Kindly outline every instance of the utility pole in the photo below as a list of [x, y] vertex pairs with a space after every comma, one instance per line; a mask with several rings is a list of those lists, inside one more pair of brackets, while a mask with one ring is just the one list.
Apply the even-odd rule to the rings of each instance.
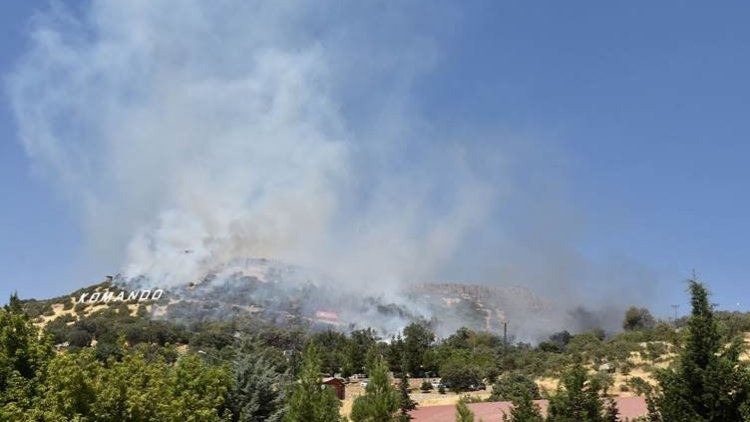
[[670, 306], [674, 309], [674, 317], [673, 321], [676, 322], [678, 314], [678, 310], [680, 306], [679, 304], [674, 304]]

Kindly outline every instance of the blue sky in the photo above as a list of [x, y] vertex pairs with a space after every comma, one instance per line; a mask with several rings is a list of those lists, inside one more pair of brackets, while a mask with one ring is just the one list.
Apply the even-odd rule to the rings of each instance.
[[[694, 267], [714, 292], [714, 301], [729, 309], [750, 309], [750, 297], [746, 296], [747, 262], [750, 255], [750, 198], [746, 193], [750, 178], [750, 167], [745, 163], [750, 153], [750, 81], [750, 28], [746, 23], [750, 6], [738, 3], [632, 2], [507, 2], [479, 1], [463, 3], [450, 27], [426, 26], [438, 41], [439, 63], [415, 82], [412, 95], [425, 118], [465, 128], [490, 127], [531, 139], [554, 151], [545, 165], [563, 168], [565, 187], [586, 228], [572, 246], [589, 257], [616, 257], [646, 268], [659, 288], [642, 301], [653, 305], [660, 314], [670, 313], [669, 303], [685, 303], [683, 280]], [[17, 289], [22, 296], [43, 297], [63, 294], [114, 271], [83, 258], [83, 234], [69, 206], [49, 185], [39, 178], [19, 141], [7, 100], [0, 100], [0, 194], [4, 200], [0, 212], [0, 268], [4, 269], [0, 285], [0, 296]], [[27, 47], [30, 20], [36, 9], [46, 10], [46, 1], [3, 2], [0, 17], [4, 35], [0, 39], [0, 72], [7, 74]]]
[[[14, 290], [25, 296], [46, 296], [50, 294], [62, 294], [67, 286], [74, 285], [72, 278], [77, 246], [80, 242], [79, 233], [67, 209], [50, 187], [34, 176], [30, 163], [17, 136], [16, 129], [8, 103], [5, 98], [0, 103], [0, 194], [4, 198], [0, 213], [0, 266], [5, 274], [0, 284], [0, 293], [4, 298]], [[29, 21], [36, 10], [45, 10], [48, 3], [41, 1], [10, 2], [3, 5], [0, 15], [0, 25], [3, 29], [3, 35], [0, 40], [0, 71], [4, 75], [10, 70], [27, 43]]]

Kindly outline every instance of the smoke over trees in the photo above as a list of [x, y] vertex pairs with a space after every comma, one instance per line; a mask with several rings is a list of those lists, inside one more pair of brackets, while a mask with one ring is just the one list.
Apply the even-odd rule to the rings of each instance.
[[[144, 282], [165, 288], [190, 283], [235, 259], [266, 256], [328, 274], [340, 289], [394, 296], [406, 284], [452, 280], [540, 287], [556, 297], [564, 312], [580, 303], [591, 286], [619, 289], [643, 270], [624, 270], [620, 280], [578, 251], [584, 220], [565, 189], [564, 159], [546, 149], [540, 153], [532, 140], [487, 127], [466, 128], [433, 119], [420, 106], [421, 85], [439, 65], [450, 27], [462, 24], [449, 4], [434, 5], [426, 16], [420, 8], [403, 4], [386, 8], [340, 3], [322, 6], [313, 2], [93, 2], [73, 11], [60, 4], [33, 21], [27, 50], [5, 82], [20, 138], [37, 171], [67, 199], [85, 234], [85, 274], [121, 270], [127, 278], [144, 276]], [[621, 297], [629, 288], [608, 297]]]

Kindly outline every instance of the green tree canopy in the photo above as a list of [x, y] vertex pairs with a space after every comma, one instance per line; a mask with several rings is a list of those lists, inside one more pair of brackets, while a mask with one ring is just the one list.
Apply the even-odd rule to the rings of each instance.
[[521, 399], [528, 394], [533, 401], [540, 398], [539, 389], [535, 381], [522, 373], [514, 372], [502, 376], [493, 386], [491, 395], [489, 401], [516, 401]]
[[688, 286], [691, 296], [692, 313], [687, 323], [687, 338], [674, 368], [659, 371], [656, 377], [660, 388], [651, 398], [651, 419], [663, 421], [713, 422], [750, 420], [750, 383], [747, 364], [738, 360], [743, 346], [740, 340], [735, 341], [728, 347], [723, 346], [707, 290], [703, 284], [691, 279]]
[[23, 310], [18, 297], [14, 294], [11, 298], [9, 304], [0, 309], [0, 420], [13, 420], [33, 406], [45, 377], [48, 364], [53, 354], [49, 337], [34, 326]]
[[321, 369], [321, 357], [319, 349], [314, 343], [310, 343], [303, 354], [303, 363], [298, 380], [292, 388], [284, 421], [290, 422], [335, 422], [341, 420], [339, 413], [340, 402], [335, 396], [332, 390], [321, 386], [322, 379], [320, 375]]
[[368, 366], [369, 381], [365, 389], [365, 394], [356, 398], [353, 404], [351, 415], [351, 419], [355, 422], [386, 422], [399, 420], [398, 413], [401, 402], [399, 393], [393, 386], [390, 381], [388, 373], [388, 366], [383, 356], [373, 351], [370, 354], [370, 362]]
[[458, 402], [456, 406], [456, 422], [474, 422], [474, 416], [473, 412], [469, 409], [465, 399], [461, 398]]
[[[413, 418], [409, 413], [417, 407], [417, 403], [413, 400], [411, 398], [409, 391], [409, 379], [406, 371], [402, 371], [401, 374], [399, 386], [400, 411], [399, 420], [401, 422], [407, 422]], [[402, 366], [406, 366], [404, 363]]]
[[598, 394], [599, 386], [587, 377], [586, 369], [578, 362], [570, 370], [563, 374], [556, 392], [549, 400], [548, 418], [549, 422], [602, 422], [602, 405]]
[[532, 397], [528, 391], [524, 391], [520, 397], [516, 397], [513, 401], [513, 408], [511, 409], [510, 416], [503, 414], [503, 422], [544, 422], [540, 407], [532, 401]]
[[627, 309], [622, 325], [624, 330], [641, 330], [654, 328], [656, 321], [647, 308], [639, 308], [632, 306]]

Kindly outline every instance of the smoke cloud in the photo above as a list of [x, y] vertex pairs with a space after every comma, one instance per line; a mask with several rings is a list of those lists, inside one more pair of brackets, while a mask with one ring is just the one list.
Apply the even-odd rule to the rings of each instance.
[[[348, 289], [382, 292], [407, 283], [472, 277], [491, 282], [501, 277], [572, 295], [573, 279], [587, 272], [584, 261], [567, 245], [578, 219], [554, 186], [540, 193], [545, 201], [536, 204], [512, 182], [520, 141], [492, 133], [469, 135], [424, 118], [412, 96], [415, 81], [440, 67], [442, 30], [460, 22], [448, 5], [430, 3], [430, 13], [401, 3], [350, 4], [346, 2], [138, 1], [93, 1], [80, 12], [58, 6], [34, 20], [29, 49], [6, 82], [23, 143], [36, 169], [56, 185], [79, 213], [92, 258], [122, 268], [127, 276], [147, 275], [161, 287], [185, 283], [226, 262], [247, 257], [269, 257], [325, 273]], [[541, 167], [524, 161], [524, 171]]]
[[396, 11], [315, 5], [297, 2], [94, 2], [80, 16], [59, 7], [36, 20], [30, 50], [8, 84], [24, 145], [35, 164], [60, 186], [80, 212], [91, 245], [103, 255], [128, 257], [123, 264], [128, 275], [147, 273], [163, 284], [181, 283], [232, 258], [267, 256], [323, 269], [362, 285], [375, 281], [390, 283], [428, 279], [455, 251], [467, 230], [482, 223], [495, 198], [494, 188], [471, 170], [462, 145], [428, 141], [430, 129], [409, 109], [408, 90], [412, 79], [435, 63], [435, 45], [400, 24]]

